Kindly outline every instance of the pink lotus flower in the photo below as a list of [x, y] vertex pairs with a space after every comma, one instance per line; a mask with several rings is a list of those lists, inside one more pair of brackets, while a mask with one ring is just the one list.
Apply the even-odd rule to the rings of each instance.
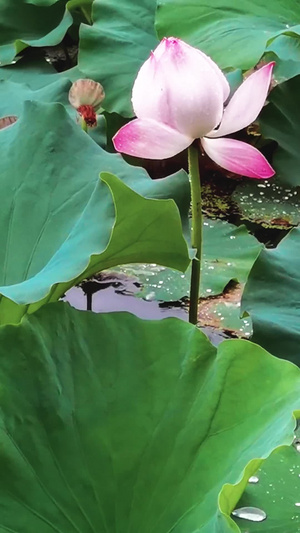
[[274, 171], [264, 156], [251, 145], [237, 140], [222, 137], [242, 129], [255, 120], [263, 106], [269, 89], [274, 63], [269, 63], [249, 76], [239, 87], [225, 107], [230, 91], [229, 84], [219, 67], [205, 54], [176, 38], [164, 38], [140, 69], [134, 84], [132, 94], [133, 109], [138, 118], [123, 126], [113, 138], [114, 145], [117, 151], [138, 157], [152, 159], [163, 159], [171, 157], [188, 147], [195, 139], [199, 139], [204, 150], [213, 161], [229, 171], [253, 178], [268, 178], [274, 175]]

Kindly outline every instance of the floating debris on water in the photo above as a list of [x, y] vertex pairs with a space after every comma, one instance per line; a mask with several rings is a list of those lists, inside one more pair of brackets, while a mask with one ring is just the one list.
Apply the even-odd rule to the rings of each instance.
[[298, 225], [300, 222], [300, 191], [298, 187], [296, 190], [288, 189], [278, 185], [273, 181], [266, 184], [247, 183], [247, 184], [238, 185], [233, 195], [233, 199], [243, 219], [260, 224], [264, 227], [270, 228], [285, 229]]

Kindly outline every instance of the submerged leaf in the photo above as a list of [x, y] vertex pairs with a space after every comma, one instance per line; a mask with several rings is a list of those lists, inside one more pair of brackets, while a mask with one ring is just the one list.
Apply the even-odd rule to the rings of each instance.
[[300, 193], [298, 189], [284, 187], [277, 183], [277, 180], [272, 180], [264, 183], [245, 183], [237, 186], [233, 195], [233, 199], [236, 203], [240, 212], [242, 219], [250, 220], [252, 222], [258, 223], [267, 228], [287, 229], [300, 223]]
[[[263, 246], [247, 231], [245, 226], [237, 227], [225, 221], [205, 219], [203, 230], [203, 257], [201, 281], [201, 297], [208, 297], [221, 294], [228, 283], [232, 280], [244, 283], [255, 260]], [[136, 276], [142, 285], [141, 293], [136, 294], [149, 300], [175, 301], [189, 295], [190, 277], [190, 267], [184, 274], [155, 264], [144, 265], [126, 265], [116, 269], [124, 274]]]

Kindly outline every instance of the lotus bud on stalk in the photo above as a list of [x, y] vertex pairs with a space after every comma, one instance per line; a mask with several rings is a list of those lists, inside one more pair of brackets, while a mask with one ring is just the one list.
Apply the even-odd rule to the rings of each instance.
[[190, 299], [190, 322], [197, 324], [197, 312], [200, 284], [200, 271], [202, 240], [201, 188], [198, 161], [200, 146], [215, 163], [231, 172], [252, 178], [264, 179], [272, 177], [275, 172], [265, 157], [250, 144], [226, 137], [248, 126], [257, 118], [265, 102], [271, 81], [274, 62], [270, 62], [249, 76], [229, 99], [230, 88], [226, 78], [216, 63], [204, 53], [177, 38], [164, 38], [141, 67], [134, 83], [132, 93], [132, 104], [136, 119], [129, 122], [118, 131], [113, 139], [115, 149], [120, 152], [141, 158], [156, 159], [169, 158], [188, 148], [189, 170], [191, 186], [192, 220], [192, 245], [197, 252], [192, 264]]
[[104, 90], [101, 84], [89, 79], [80, 79], [73, 83], [69, 92], [69, 102], [77, 111], [78, 115], [80, 118], [81, 126], [84, 131], [87, 131], [87, 127], [93, 128], [97, 126], [97, 117], [96, 113], [99, 109], [105, 96]]

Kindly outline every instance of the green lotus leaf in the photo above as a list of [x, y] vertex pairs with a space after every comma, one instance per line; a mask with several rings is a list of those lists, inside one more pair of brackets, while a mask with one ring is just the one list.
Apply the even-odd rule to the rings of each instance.
[[15, 115], [19, 117], [23, 112], [24, 102], [28, 100], [44, 103], [57, 102], [61, 103], [68, 108], [69, 113], [75, 118], [76, 112], [70, 105], [68, 99], [68, 93], [72, 83], [64, 77], [37, 90], [33, 90], [23, 83], [18, 83], [7, 80], [0, 81], [0, 116], [11, 115]]
[[253, 340], [267, 349], [273, 354], [279, 357], [290, 360], [300, 366], [300, 316], [299, 297], [300, 275], [300, 228], [295, 228], [283, 239], [276, 249], [262, 250], [250, 273], [243, 295], [242, 306], [243, 310], [250, 314], [253, 322]]
[[296, 34], [285, 34], [279, 36], [271, 42], [267, 48], [267, 52], [263, 57], [264, 62], [275, 61], [276, 65], [274, 71], [275, 76], [274, 78], [277, 83], [280, 84], [300, 74], [299, 50], [300, 46], [300, 36]]
[[95, 0], [93, 4], [93, 26], [82, 25], [80, 33], [79, 68], [85, 76], [101, 83], [104, 87], [106, 96], [102, 106], [109, 112], [115, 112], [129, 117], [134, 115], [130, 101], [133, 82], [140, 67], [147, 58], [151, 50], [157, 46], [158, 42], [154, 29], [154, 18], [156, 6], [156, 0], [142, 0], [134, 3], [130, 0]]
[[[300, 382], [299, 369], [289, 363], [272, 357], [261, 348], [247, 341], [225, 341], [216, 349], [201, 332], [191, 325], [177, 319], [158, 321], [143, 321], [127, 313], [99, 315], [78, 311], [61, 302], [44, 307], [17, 326], [5, 326], [0, 329], [0, 428], [0, 499], [1, 503], [0, 530], [47, 533], [54, 531], [111, 533], [116, 532], [173, 533], [194, 532], [203, 533], [240, 531], [229, 516], [241, 494], [241, 483], [233, 488], [228, 484], [239, 482], [245, 467], [244, 480], [276, 446], [292, 442], [294, 421], [291, 413], [299, 404]], [[223, 487], [218, 509], [218, 496]]]
[[280, 60], [286, 60], [288, 57], [288, 61], [299, 62], [300, 56], [300, 36], [293, 33], [287, 35], [283, 34], [271, 41], [267, 48], [268, 51], [275, 53]]
[[274, 70], [275, 75], [274, 80], [277, 84], [281, 84], [294, 77], [300, 75], [300, 65], [298, 61], [291, 60], [287, 59], [281, 59], [275, 53], [271, 52], [267, 52], [263, 57], [262, 62], [267, 63], [273, 61], [276, 63]]
[[[24, 3], [33, 4], [39, 6], [47, 6], [52, 5], [60, 0], [23, 0], [26, 2]], [[68, 3], [72, 7], [81, 7], [93, 4], [93, 0], [69, 0], [67, 1], [67, 5], [68, 7]]]
[[14, 59], [15, 55], [27, 46], [53, 46], [59, 43], [63, 38], [68, 29], [72, 23], [72, 16], [66, 8], [66, 0], [57, 0], [55, 3], [42, 1], [41, 2], [29, 3], [24, 0], [19, 0], [15, 3], [10, 0], [2, 0], [0, 6], [0, 60], [1, 64], [5, 64], [9, 63]]
[[[96, 145], [67, 114], [60, 104], [41, 104], [33, 102], [26, 104], [20, 119], [12, 126], [0, 131], [3, 152], [0, 163], [2, 207], [0, 217], [1, 234], [0, 261], [2, 266], [0, 284], [2, 297], [0, 303], [1, 323], [19, 320], [25, 312], [32, 312], [47, 301], [60, 298], [68, 288], [81, 279], [98, 271], [119, 264], [136, 261], [153, 261], [185, 271], [189, 263], [189, 256], [186, 242], [182, 234], [182, 227], [178, 209], [173, 200], [161, 200], [165, 198], [173, 198], [177, 202], [186, 226], [190, 195], [187, 175], [182, 171], [168, 178], [152, 181], [144, 170], [127, 165], [119, 154], [109, 154]], [[99, 172], [104, 172], [100, 183]]]
[[[203, 258], [201, 282], [201, 297], [215, 296], [222, 293], [227, 284], [232, 280], [238, 281], [242, 283], [246, 282], [249, 272], [262, 247], [255, 237], [249, 234], [245, 226], [237, 227], [225, 221], [206, 219], [203, 225]], [[141, 292], [136, 295], [150, 300], [175, 301], [189, 295], [190, 276], [191, 276], [190, 268], [184, 273], [154, 264], [146, 265], [127, 265], [116, 269], [127, 274], [136, 276], [143, 287]]]
[[[198, 0], [158, 0], [158, 6], [156, 18], [156, 27], [159, 38], [166, 36], [175, 36], [183, 39], [207, 53], [223, 68], [233, 67], [248, 69], [256, 65], [274, 38], [282, 34], [300, 34], [300, 5], [293, 0], [273, 0], [271, 11], [268, 3], [260, 0], [240, 0], [237, 4], [236, 0], [212, 0], [208, 2], [202, 2]], [[284, 58], [289, 59], [288, 49]]]
[[242, 520], [237, 518], [235, 521], [243, 533], [298, 533], [300, 526], [300, 512], [299, 508], [300, 504], [300, 455], [294, 447], [280, 447], [271, 454], [258, 471], [255, 476], [254, 483], [249, 483], [241, 499], [238, 503], [238, 507], [255, 507], [264, 510], [267, 516], [267, 520], [258, 523]]
[[269, 97], [270, 103], [263, 110], [260, 116], [261, 129], [264, 136], [274, 140], [278, 143], [278, 147], [275, 152], [273, 160], [274, 169], [276, 169], [278, 180], [286, 186], [293, 187], [300, 185], [300, 159], [298, 139], [300, 132], [300, 112], [298, 104], [299, 103], [300, 75], [275, 88], [271, 93]]
[[39, 6], [49, 6], [54, 4], [60, 0], [24, 0], [24, 3], [27, 4], [31, 4]]
[[58, 73], [55, 70], [44, 58], [38, 57], [29, 57], [25, 55], [24, 57], [20, 57], [16, 62], [10, 65], [2, 66], [0, 69], [0, 80], [9, 80], [18, 83], [25, 84], [33, 90], [38, 89], [57, 80]]
[[[18, 59], [18, 61], [14, 64], [0, 67], [0, 80], [5, 80], [27, 86], [26, 90], [28, 91], [28, 87], [34, 91], [38, 90], [54, 83], [63, 78], [73, 82], [75, 80], [83, 77], [77, 66], [59, 73], [45, 60], [37, 57], [32, 58], [32, 57], [25, 56]], [[9, 100], [9, 94], [7, 94], [5, 99]]]

